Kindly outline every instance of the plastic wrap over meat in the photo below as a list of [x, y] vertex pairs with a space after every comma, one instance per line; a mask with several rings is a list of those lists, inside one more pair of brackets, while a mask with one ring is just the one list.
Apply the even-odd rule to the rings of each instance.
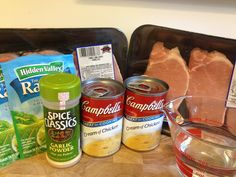
[[[193, 99], [191, 103], [187, 103], [190, 109], [190, 114], [195, 116], [195, 117], [208, 119], [205, 122], [209, 124], [212, 124], [216, 126], [222, 126], [225, 120], [224, 119], [226, 110], [225, 103], [221, 102], [222, 101], [217, 102], [216, 100], [222, 100], [226, 99], [229, 85], [233, 66], [227, 57], [223, 54], [217, 51], [209, 52], [205, 50], [202, 50], [198, 48], [194, 48], [191, 52], [189, 64], [189, 68], [190, 78], [189, 86], [187, 94], [189, 95], [196, 96], [211, 97], [216, 98], [213, 102], [209, 100], [205, 105], [200, 105], [197, 100]], [[202, 108], [198, 115], [194, 114], [194, 108], [191, 107], [191, 105], [197, 105]]]
[[160, 79], [166, 82], [167, 82], [170, 87], [170, 89], [168, 92], [167, 97], [167, 101], [169, 101], [176, 97], [181, 96], [186, 94], [189, 83], [189, 75], [187, 66], [185, 61], [180, 54], [179, 49], [176, 47], [172, 49], [167, 49], [162, 42], [158, 42], [154, 44], [154, 45], [151, 52], [147, 68], [144, 74], [148, 76]]
[[[218, 100], [226, 100], [232, 75], [233, 65], [236, 60], [236, 40], [185, 31], [163, 27], [152, 25], [144, 25], [137, 28], [131, 36], [128, 59], [128, 76], [144, 74], [153, 77], [166, 81], [169, 84], [170, 88], [168, 95], [168, 100], [183, 95], [202, 96], [210, 99], [203, 104], [194, 99], [190, 102], [183, 102], [181, 108], [189, 109], [189, 115], [190, 117], [194, 116], [197, 120], [214, 126], [227, 128], [232, 133], [236, 136], [236, 108], [227, 108], [225, 104], [221, 101], [215, 101]], [[209, 101], [214, 99], [214, 102]], [[177, 104], [179, 107], [180, 103]]]

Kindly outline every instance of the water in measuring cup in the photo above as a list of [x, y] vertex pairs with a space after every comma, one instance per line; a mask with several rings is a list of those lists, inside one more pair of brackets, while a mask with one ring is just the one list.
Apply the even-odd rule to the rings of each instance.
[[175, 145], [175, 149], [177, 166], [179, 170], [183, 176], [194, 177], [209, 177], [222, 176], [236, 177], [236, 142], [235, 138], [224, 130], [214, 127], [205, 126], [201, 124], [189, 123], [183, 127], [182, 125], [183, 130], [177, 134], [174, 141]]

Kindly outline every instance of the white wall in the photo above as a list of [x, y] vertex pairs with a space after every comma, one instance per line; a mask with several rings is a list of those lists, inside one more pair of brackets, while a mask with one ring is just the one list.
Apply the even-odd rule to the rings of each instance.
[[236, 0], [109, 0], [28, 0], [0, 0], [0, 4], [1, 8], [0, 13], [0, 28], [27, 28], [68, 27], [114, 27], [118, 28], [125, 33], [128, 39], [129, 39], [133, 31], [139, 26], [145, 24], [152, 24], [180, 29], [236, 39]]

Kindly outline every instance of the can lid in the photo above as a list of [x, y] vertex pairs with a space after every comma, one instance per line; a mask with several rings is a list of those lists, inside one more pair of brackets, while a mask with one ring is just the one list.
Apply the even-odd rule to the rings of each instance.
[[79, 77], [76, 76], [72, 74], [66, 73], [58, 73], [54, 74], [50, 74], [42, 77], [39, 82], [40, 90], [40, 96], [45, 99], [49, 101], [56, 101], [54, 102], [61, 101], [67, 101], [71, 99], [75, 99], [76, 97], [80, 96], [81, 90], [81, 83]]
[[92, 79], [89, 79], [85, 81], [82, 82], [82, 94], [88, 97], [95, 99], [109, 99], [113, 98], [118, 97], [124, 94], [125, 90], [124, 85], [121, 83], [115, 80], [107, 78], [96, 78]]
[[127, 89], [132, 91], [138, 94], [149, 96], [153, 96], [162, 95], [166, 93], [169, 89], [169, 87], [167, 83], [163, 81], [158, 79], [145, 76], [132, 76], [134, 77], [130, 77], [125, 80], [125, 85], [127, 88]]

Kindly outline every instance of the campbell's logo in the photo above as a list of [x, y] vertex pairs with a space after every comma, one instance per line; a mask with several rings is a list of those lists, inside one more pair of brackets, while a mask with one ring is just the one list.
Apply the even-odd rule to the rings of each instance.
[[155, 100], [150, 103], [151, 104], [146, 104], [146, 103], [144, 104], [135, 102], [135, 97], [131, 96], [128, 96], [126, 100], [126, 105], [130, 106], [131, 107], [140, 111], [140, 112], [147, 111], [154, 111], [161, 110], [163, 108], [164, 102], [166, 100], [162, 99], [161, 99], [158, 101]]
[[88, 113], [96, 115], [97, 117], [102, 115], [106, 115], [113, 114], [120, 112], [122, 110], [121, 106], [121, 102], [117, 102], [113, 105], [114, 104], [109, 104], [104, 107], [94, 107], [90, 106], [90, 102], [86, 100], [82, 102], [82, 110]]
[[125, 110], [125, 115], [136, 118], [134, 117], [142, 117], [153, 116], [157, 115], [162, 114], [162, 110], [164, 103], [165, 105], [165, 100], [166, 94], [160, 95], [147, 95], [137, 94], [134, 92], [127, 90], [126, 91]]

